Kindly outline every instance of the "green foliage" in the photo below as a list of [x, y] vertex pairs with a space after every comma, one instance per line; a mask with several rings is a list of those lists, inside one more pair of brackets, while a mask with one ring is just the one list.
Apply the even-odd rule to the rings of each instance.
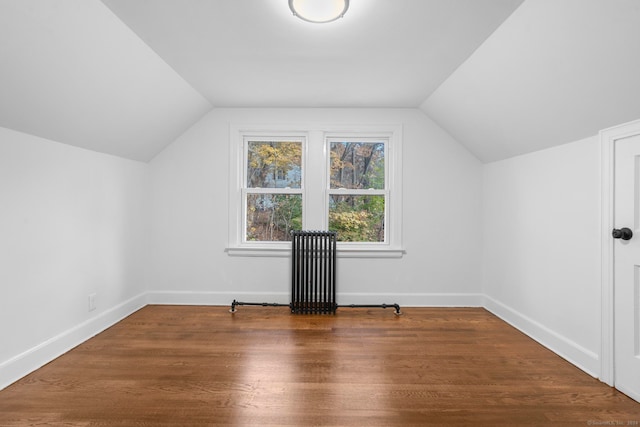
[[384, 196], [331, 196], [329, 216], [329, 229], [338, 232], [338, 237], [339, 241], [351, 242], [384, 242]]
[[302, 199], [300, 195], [277, 194], [263, 194], [259, 195], [249, 195], [247, 202], [247, 240], [252, 241], [286, 241], [290, 239], [290, 230], [302, 229]]
[[369, 226], [370, 214], [365, 211], [360, 211], [358, 212], [334, 212], [330, 213], [330, 230], [338, 232], [339, 240], [342, 241], [370, 241], [364, 238], [370, 231]]

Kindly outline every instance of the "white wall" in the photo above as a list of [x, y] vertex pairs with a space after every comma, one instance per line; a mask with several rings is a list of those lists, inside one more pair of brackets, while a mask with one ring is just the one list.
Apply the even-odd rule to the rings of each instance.
[[[0, 389], [147, 303], [228, 304], [234, 299], [288, 302], [288, 258], [232, 257], [226, 254], [230, 124], [401, 124], [403, 128], [403, 220], [405, 257], [398, 259], [340, 259], [340, 302], [397, 302], [403, 305], [482, 305], [593, 375], [598, 375], [600, 344], [599, 148], [597, 137], [490, 164], [483, 165], [418, 109], [215, 109], [159, 154], [149, 165], [100, 154], [0, 128], [0, 261]], [[88, 312], [88, 293], [97, 293], [97, 310]]]
[[401, 124], [403, 128], [403, 166], [404, 198], [403, 221], [405, 256], [401, 259], [339, 259], [339, 303], [364, 302], [396, 302], [406, 305], [480, 305], [482, 164], [418, 109], [217, 109], [207, 115], [151, 162], [152, 181], [151, 218], [151, 267], [149, 279], [152, 301], [230, 304], [232, 298], [288, 302], [289, 289], [288, 258], [264, 258], [232, 257], [225, 253], [228, 235], [229, 126], [233, 124]]
[[483, 217], [484, 221], [483, 251], [484, 257], [483, 290], [487, 298], [487, 308], [515, 325], [588, 372], [597, 376], [599, 371], [598, 356], [600, 351], [600, 159], [598, 137], [586, 139], [549, 149], [484, 165]]
[[[134, 300], [145, 291], [148, 190], [148, 165], [61, 144], [0, 127], [0, 388], [80, 342], [129, 312], [142, 302]], [[89, 312], [87, 296], [96, 292], [96, 310]]]

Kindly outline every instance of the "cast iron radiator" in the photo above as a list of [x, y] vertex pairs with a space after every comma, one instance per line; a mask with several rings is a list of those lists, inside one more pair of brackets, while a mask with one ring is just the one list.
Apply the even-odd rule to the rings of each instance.
[[337, 233], [326, 231], [292, 231], [292, 268], [291, 291], [291, 313], [335, 313], [337, 308], [336, 299], [336, 249]]
[[401, 315], [400, 306], [396, 304], [364, 305], [351, 304], [347, 305], [338, 305], [336, 301], [336, 270], [337, 248], [337, 233], [329, 231], [305, 231], [299, 230], [291, 232], [291, 304], [241, 302], [236, 300], [232, 302], [230, 312], [235, 314], [237, 305], [272, 306], [288, 306], [293, 314], [335, 314], [338, 307], [363, 308], [380, 308], [395, 307], [395, 315]]

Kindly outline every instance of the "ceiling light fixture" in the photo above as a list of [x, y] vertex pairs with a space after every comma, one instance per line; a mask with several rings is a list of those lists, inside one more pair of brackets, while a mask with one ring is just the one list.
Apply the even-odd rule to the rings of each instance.
[[349, 0], [289, 0], [289, 6], [294, 15], [303, 20], [314, 23], [326, 23], [334, 21], [344, 16], [348, 9], [349, 5]]

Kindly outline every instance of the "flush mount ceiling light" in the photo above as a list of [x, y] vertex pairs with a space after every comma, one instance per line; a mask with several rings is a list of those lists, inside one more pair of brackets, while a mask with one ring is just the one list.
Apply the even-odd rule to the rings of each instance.
[[294, 15], [303, 20], [314, 23], [328, 23], [343, 17], [349, 6], [349, 0], [289, 0], [289, 6]]

